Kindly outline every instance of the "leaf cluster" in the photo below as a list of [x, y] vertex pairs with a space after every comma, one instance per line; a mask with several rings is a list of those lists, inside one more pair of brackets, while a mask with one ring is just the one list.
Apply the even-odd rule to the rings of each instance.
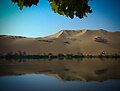
[[12, 2], [17, 3], [17, 4], [20, 8], [20, 10], [22, 10], [24, 6], [29, 7], [33, 6], [31, 5], [36, 5], [37, 7], [37, 5], [39, 1], [40, 0], [11, 0]]
[[52, 9], [55, 13], [59, 13], [61, 15], [66, 15], [68, 17], [72, 18], [73, 20], [74, 16], [74, 15], [80, 18], [80, 19], [84, 17], [84, 16], [88, 16], [85, 14], [90, 13], [92, 13], [92, 10], [91, 10], [89, 5], [88, 4], [89, 0], [49, 0], [50, 2], [50, 6], [51, 4]]
[[[75, 16], [80, 18], [80, 19], [88, 15], [86, 14], [88, 13], [92, 13], [92, 11], [89, 5], [88, 4], [89, 0], [48, 0], [50, 3], [50, 5], [52, 9], [55, 13], [57, 13], [61, 15], [64, 15], [71, 18], [72, 20], [74, 17]], [[11, 0], [12, 2], [17, 3], [17, 4], [20, 8], [20, 10], [22, 10], [24, 6], [29, 7], [31, 7], [33, 5], [37, 5], [39, 1], [40, 0]]]

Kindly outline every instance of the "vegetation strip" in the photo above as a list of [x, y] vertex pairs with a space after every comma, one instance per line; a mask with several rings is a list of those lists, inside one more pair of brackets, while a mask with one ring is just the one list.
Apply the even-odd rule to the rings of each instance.
[[45, 54], [27, 54], [24, 52], [15, 53], [9, 52], [11, 53], [8, 53], [5, 55], [0, 54], [0, 58], [2, 59], [6, 58], [4, 59], [57, 59], [55, 58], [61, 59], [68, 58], [66, 59], [79, 58], [120, 58], [120, 54], [114, 54], [110, 55], [104, 54], [103, 53], [98, 55], [82, 54], [83, 53], [73, 54], [59, 54], [55, 55], [51, 53]]

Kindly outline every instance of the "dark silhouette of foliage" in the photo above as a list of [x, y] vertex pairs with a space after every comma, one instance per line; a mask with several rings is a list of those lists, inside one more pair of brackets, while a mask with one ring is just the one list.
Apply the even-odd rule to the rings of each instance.
[[61, 59], [65, 59], [63, 58], [69, 59], [78, 58], [76, 59], [87, 58], [120, 58], [120, 54], [117, 53], [109, 55], [104, 52], [104, 51], [98, 55], [87, 54], [87, 55], [81, 53], [79, 54], [66, 54], [66, 55], [61, 53], [56, 55], [52, 54], [53, 53], [43, 54], [28, 54], [25, 52], [19, 51], [15, 53], [11, 52], [8, 53], [4, 55], [0, 54], [0, 59], [6, 58], [4, 59], [57, 59], [55, 58]]
[[[50, 3], [50, 5], [52, 9], [55, 13], [57, 13], [61, 15], [64, 15], [71, 18], [72, 20], [74, 17], [75, 16], [80, 18], [80, 19], [88, 15], [85, 14], [90, 13], [92, 13], [92, 11], [89, 5], [88, 6], [88, 2], [91, 0], [48, 0]], [[37, 5], [39, 1], [40, 0], [11, 0], [12, 2], [17, 3], [17, 4], [20, 8], [20, 10], [22, 10], [24, 6], [29, 7], [31, 7], [33, 5]]]
[[72, 59], [74, 57], [73, 54], [66, 54], [66, 58], [68, 59]]
[[60, 59], [64, 59], [65, 55], [63, 54], [58, 54], [58, 58]]
[[70, 44], [71, 43], [67, 41], [63, 42], [66, 44]]
[[11, 0], [12, 2], [17, 3], [17, 4], [20, 8], [20, 10], [22, 10], [24, 6], [29, 7], [31, 7], [33, 5], [37, 5], [39, 1], [40, 0]]
[[49, 57], [50, 56], [54, 55], [52, 53], [48, 53]]

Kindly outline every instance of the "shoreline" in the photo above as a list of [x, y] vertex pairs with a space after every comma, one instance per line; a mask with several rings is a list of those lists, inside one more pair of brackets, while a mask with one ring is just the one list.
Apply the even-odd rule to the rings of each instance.
[[120, 54], [113, 54], [109, 55], [105, 54], [94, 55], [90, 54], [81, 54], [83, 53], [79, 54], [59, 54], [55, 55], [51, 53], [47, 54], [21, 54], [23, 53], [18, 54], [14, 53], [16, 54], [11, 54], [9, 53], [5, 55], [0, 55], [0, 59], [72, 59], [75, 58], [75, 59], [79, 58], [77, 59], [82, 58], [120, 58]]

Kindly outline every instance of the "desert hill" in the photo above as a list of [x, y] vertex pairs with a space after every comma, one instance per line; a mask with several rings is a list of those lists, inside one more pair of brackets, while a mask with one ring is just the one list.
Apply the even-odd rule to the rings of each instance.
[[0, 38], [2, 38], [6, 39], [4, 38], [8, 39], [12, 38], [13, 39], [21, 38], [25, 38], [27, 37], [19, 36], [10, 36], [4, 35], [0, 35]]
[[33, 54], [38, 54], [51, 53], [56, 54], [60, 53], [69, 54], [67, 53], [77, 54], [78, 52], [86, 54], [99, 54], [104, 51], [108, 54], [120, 53], [120, 32], [110, 32], [105, 30], [99, 29], [101, 30], [62, 30], [55, 34], [49, 36], [36, 38], [28, 38], [20, 36], [13, 36], [1, 35], [0, 38], [0, 53], [5, 54], [9, 52], [15, 52], [13, 53], [20, 51], [25, 51], [26, 53]]

